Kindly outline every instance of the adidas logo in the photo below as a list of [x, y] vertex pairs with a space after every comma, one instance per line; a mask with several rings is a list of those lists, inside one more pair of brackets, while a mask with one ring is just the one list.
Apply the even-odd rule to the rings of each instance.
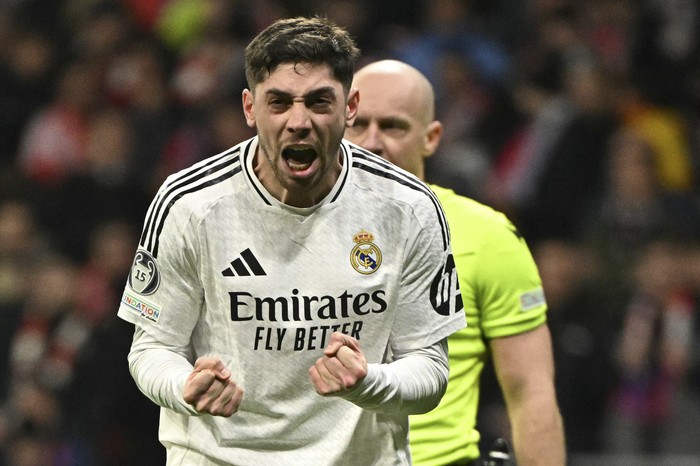
[[250, 249], [248, 248], [240, 253], [241, 257], [234, 260], [230, 263], [231, 267], [224, 269], [221, 273], [224, 277], [243, 276], [249, 276], [253, 275], [258, 276], [266, 276], [266, 273]]

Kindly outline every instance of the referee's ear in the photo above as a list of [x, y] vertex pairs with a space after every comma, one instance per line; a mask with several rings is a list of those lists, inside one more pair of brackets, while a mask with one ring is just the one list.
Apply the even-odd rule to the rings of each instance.
[[248, 89], [244, 89], [242, 93], [242, 101], [243, 109], [246, 120], [247, 125], [251, 128], [256, 128], [255, 114], [254, 109], [254, 96], [252, 92]]
[[443, 124], [439, 121], [435, 120], [428, 124], [424, 137], [424, 152], [423, 157], [427, 158], [433, 155], [436, 151], [440, 142], [443, 132]]

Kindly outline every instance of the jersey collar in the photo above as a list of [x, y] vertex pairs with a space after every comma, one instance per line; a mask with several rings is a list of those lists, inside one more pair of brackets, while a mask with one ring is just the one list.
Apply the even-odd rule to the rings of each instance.
[[253, 169], [253, 161], [258, 145], [258, 137], [256, 136], [242, 143], [243, 168], [249, 186], [258, 198], [267, 205], [272, 206], [277, 206], [298, 213], [308, 213], [312, 212], [322, 205], [329, 204], [336, 202], [346, 183], [350, 173], [349, 168], [352, 162], [351, 157], [351, 152], [345, 140], [342, 141], [340, 148], [342, 160], [342, 167], [337, 181], [327, 196], [316, 205], [306, 208], [299, 208], [287, 205], [281, 202], [271, 195], [256, 176]]

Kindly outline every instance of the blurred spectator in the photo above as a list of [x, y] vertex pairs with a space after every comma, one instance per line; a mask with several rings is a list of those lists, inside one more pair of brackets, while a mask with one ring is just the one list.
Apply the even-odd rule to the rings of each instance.
[[634, 63], [634, 56], [636, 35], [640, 32], [636, 20], [637, 14], [633, 0], [598, 0], [594, 8], [580, 8], [582, 34], [584, 35], [586, 42], [605, 70], [615, 79], [624, 81], [630, 77]]
[[133, 128], [127, 114], [118, 108], [103, 107], [87, 122], [82, 167], [69, 175], [57, 186], [39, 186], [38, 207], [44, 227], [48, 229], [58, 248], [79, 262], [86, 259], [89, 239], [98, 225], [107, 219], [120, 218], [139, 226], [150, 200], [148, 188], [133, 178], [130, 171], [133, 160]]
[[46, 255], [32, 270], [31, 274], [33, 286], [22, 305], [22, 312], [17, 329], [11, 340], [9, 377], [10, 389], [8, 398], [0, 410], [0, 444], [0, 451], [10, 457], [24, 457], [35, 449], [30, 445], [36, 445], [38, 451], [51, 460], [42, 462], [25, 464], [62, 464], [57, 460], [65, 454], [65, 444], [61, 435], [66, 420], [61, 411], [62, 399], [71, 380], [74, 357], [87, 335], [86, 327], [72, 314], [75, 266], [61, 257]]
[[242, 66], [243, 44], [228, 37], [213, 37], [201, 41], [191, 47], [180, 55], [180, 59], [174, 70], [172, 83], [174, 97], [178, 103], [186, 108], [196, 110], [213, 104], [219, 99], [234, 95], [238, 98], [244, 87], [243, 75], [241, 74]]
[[[365, 0], [338, 0], [331, 2], [324, 0], [309, 0], [309, 6], [308, 11], [314, 14], [319, 14], [327, 17], [337, 24], [343, 24], [345, 29], [356, 39], [358, 46], [363, 53], [362, 61], [367, 62], [370, 60], [369, 55], [380, 52], [373, 43], [376, 39], [375, 35], [377, 32], [373, 25], [377, 18], [377, 11], [380, 7], [376, 2]], [[396, 9], [389, 9], [394, 13]]]
[[157, 166], [166, 145], [183, 117], [174, 104], [169, 82], [171, 65], [171, 58], [156, 41], [147, 38], [141, 39], [137, 38], [129, 42], [117, 53], [113, 56], [105, 70], [105, 90], [107, 98], [111, 104], [126, 111], [131, 121], [132, 134], [131, 139], [132, 156], [129, 165], [129, 176], [133, 183], [142, 186], [145, 192], [154, 192], [161, 182]]
[[686, 193], [665, 190], [660, 181], [652, 146], [634, 130], [622, 126], [610, 141], [606, 164], [605, 189], [591, 215], [586, 217], [584, 240], [600, 264], [599, 288], [614, 304], [612, 312], [621, 325], [610, 355], [614, 357], [617, 384], [612, 391], [605, 448], [618, 453], [661, 453], [669, 429], [675, 398], [681, 390], [686, 376], [694, 329], [695, 299], [679, 264], [691, 239], [697, 238], [700, 228], [697, 206]]
[[[687, 248], [682, 253], [679, 262], [685, 273], [688, 289], [692, 290], [695, 298], [696, 306], [700, 303], [700, 242], [696, 241], [690, 241]], [[700, 396], [700, 345], [695, 344], [691, 347], [688, 355], [690, 363], [689, 374], [688, 378], [689, 388], [694, 392], [696, 401]], [[693, 331], [697, 339], [700, 338], [700, 314], [696, 313], [694, 320]]]
[[71, 450], [78, 452], [76, 461], [69, 466], [165, 465], [165, 450], [158, 440], [157, 436], [159, 412], [130, 381], [131, 377], [123, 355], [129, 351], [133, 329], [112, 315], [91, 333], [76, 361], [73, 385], [67, 401], [66, 412], [71, 414], [67, 418]]
[[[475, 75], [475, 69], [460, 54], [444, 53], [436, 63], [438, 80], [438, 85], [443, 91], [436, 104], [440, 120], [444, 122], [444, 130], [441, 144], [435, 157], [431, 157], [426, 160], [426, 171], [430, 178], [444, 186], [450, 187], [460, 194], [476, 199], [483, 199], [483, 181], [486, 177], [490, 166], [494, 141], [488, 140], [488, 134], [484, 130], [496, 112], [500, 110], [493, 91], [482, 83]], [[501, 131], [509, 125], [507, 118], [500, 118]]]
[[528, 7], [520, 2], [504, 0], [496, 2], [471, 2], [447, 0], [436, 2], [418, 2], [416, 19], [417, 23], [412, 29], [394, 25], [386, 54], [415, 66], [434, 83], [440, 120], [444, 122], [445, 128], [443, 143], [436, 156], [428, 160], [425, 168], [432, 178], [462, 194], [480, 200], [485, 200], [483, 185], [495, 154], [505, 143], [509, 134], [519, 122], [517, 112], [514, 108], [512, 96], [506, 95], [515, 75], [512, 48], [521, 40], [529, 18]]
[[524, 209], [532, 204], [537, 186], [542, 183], [542, 173], [552, 158], [554, 148], [575, 116], [575, 108], [563, 91], [563, 65], [559, 55], [549, 55], [531, 74], [521, 77], [516, 83], [513, 92], [513, 98], [519, 111], [525, 117], [521, 127], [513, 131], [499, 153], [495, 154], [490, 174], [486, 183], [484, 195], [487, 202], [506, 212], [519, 223]]
[[[164, 464], [164, 451], [155, 437], [157, 413], [132, 389], [124, 356], [132, 339], [129, 329], [114, 318], [114, 287], [122, 288], [131, 256], [121, 252], [139, 229], [154, 190], [170, 172], [225, 149], [251, 131], [242, 120], [239, 91], [245, 86], [241, 44], [282, 15], [326, 14], [356, 34], [364, 59], [400, 58], [418, 67], [434, 81], [446, 133], [440, 151], [425, 166], [431, 178], [508, 213], [532, 244], [549, 304], [560, 403], [571, 453], [627, 452], [649, 450], [700, 453], [694, 434], [700, 410], [700, 321], [695, 310], [700, 297], [700, 171], [700, 3], [687, 0], [384, 0], [301, 0], [24, 0], [0, 2], [0, 385], [0, 466]], [[484, 436], [507, 435], [507, 418], [493, 405], [479, 414]], [[605, 442], [604, 421], [618, 433]], [[486, 386], [483, 403], [496, 402]]]
[[473, 3], [459, 0], [438, 0], [431, 2], [425, 2], [420, 17], [422, 21], [420, 27], [414, 34], [395, 44], [392, 53], [398, 59], [414, 66], [426, 75], [432, 83], [436, 83], [436, 93], [439, 97], [445, 91], [441, 88], [436, 63], [444, 53], [458, 54], [472, 64], [475, 75], [489, 85], [497, 85], [505, 83], [511, 71], [510, 57], [493, 36], [493, 32], [479, 26], [479, 17], [473, 13]]
[[54, 97], [48, 106], [35, 112], [25, 128], [21, 137], [18, 157], [21, 171], [38, 184], [46, 186], [54, 186], [65, 180], [68, 176], [81, 170], [86, 164], [86, 143], [90, 114], [101, 101], [99, 71], [94, 64], [80, 61], [69, 63], [62, 71], [58, 80]]
[[132, 261], [132, 252], [138, 243], [138, 228], [132, 224], [117, 218], [105, 220], [93, 229], [89, 239], [89, 252], [87, 258], [82, 264], [77, 276], [77, 289], [81, 290], [76, 299], [76, 313], [92, 327], [97, 327], [113, 317], [113, 308], [115, 300], [119, 301], [124, 283], [125, 274], [129, 273]]
[[47, 104], [51, 98], [50, 90], [53, 83], [53, 74], [58, 61], [56, 44], [47, 36], [38, 31], [30, 30], [22, 30], [10, 20], [9, 13], [0, 6], [0, 37], [0, 46], [0, 169], [14, 166], [17, 152], [20, 142], [20, 135], [27, 122], [36, 111]]
[[617, 105], [621, 118], [625, 125], [635, 130], [653, 149], [653, 153], [655, 158], [654, 167], [658, 175], [660, 183], [664, 189], [687, 192], [691, 191], [695, 181], [694, 176], [693, 157], [691, 153], [691, 144], [686, 122], [683, 114], [677, 109], [670, 107], [657, 105], [647, 97], [633, 84], [627, 83], [624, 89], [620, 92]]
[[175, 131], [165, 147], [154, 171], [155, 178], [164, 181], [166, 176], [184, 168], [208, 156], [222, 152], [232, 146], [232, 141], [239, 141], [253, 136], [252, 130], [245, 123], [239, 104], [230, 100], [223, 100], [215, 104], [210, 105], [207, 112], [199, 117], [202, 121], [194, 120], [184, 124]]
[[42, 243], [33, 212], [30, 205], [26, 200], [11, 198], [0, 200], [0, 322], [0, 375], [0, 407], [7, 396], [10, 383], [9, 373], [11, 344], [14, 334], [18, 327], [22, 314], [22, 304], [31, 290], [29, 284], [33, 281], [31, 272], [34, 264], [42, 253]]
[[120, 220], [109, 220], [97, 226], [90, 239], [90, 255], [78, 272], [76, 289], [82, 290], [76, 299], [76, 313], [90, 329], [90, 334], [76, 356], [73, 377], [70, 389], [65, 398], [64, 411], [72, 414], [67, 417], [67, 437], [77, 460], [72, 466], [118, 466], [134, 464], [155, 465], [165, 463], [165, 452], [153, 432], [157, 431], [158, 409], [146, 400], [133, 384], [128, 383], [131, 378], [123, 357], [130, 347], [132, 329], [116, 318], [113, 307], [119, 300], [138, 239], [138, 229]]
[[[122, 0], [121, 3], [128, 12], [134, 23], [140, 30], [147, 33], [151, 32], [163, 7], [170, 0]], [[75, 0], [76, 2], [80, 2], [82, 0]]]
[[63, 8], [62, 19], [72, 33], [70, 39], [70, 49], [71, 55], [103, 65], [127, 43], [129, 39], [136, 35], [135, 28], [125, 12], [117, 2], [109, 2], [97, 0], [67, 0]]
[[487, 201], [510, 213], [525, 235], [534, 243], [549, 237], [572, 237], [578, 233], [580, 211], [585, 211], [590, 198], [597, 196], [600, 191], [604, 157], [608, 139], [618, 123], [611, 97], [612, 90], [607, 72], [592, 53], [580, 28], [578, 12], [571, 4], [554, 8], [544, 8], [538, 19], [534, 45], [525, 49], [519, 56], [520, 75], [513, 92], [518, 107], [526, 117], [521, 129], [515, 132], [496, 157], [486, 192]]
[[645, 0], [635, 3], [636, 16], [633, 55], [633, 73], [628, 78], [633, 79], [639, 84], [642, 91], [650, 100], [663, 107], [668, 108], [674, 107], [682, 111], [698, 105], [697, 94], [694, 99], [690, 99], [693, 73], [697, 73], [700, 66], [700, 4], [694, 1], [682, 0], [669, 0], [665, 1]]
[[661, 185], [656, 167], [657, 159], [651, 146], [635, 131], [621, 127], [611, 140], [608, 149], [604, 190], [584, 219], [583, 238], [592, 248], [601, 261], [606, 283], [611, 289], [628, 290], [633, 283], [632, 270], [641, 253], [651, 241], [664, 238], [694, 238], [700, 233], [700, 223], [697, 204], [686, 194], [665, 190]]
[[603, 189], [604, 167], [609, 139], [619, 124], [610, 101], [610, 91], [606, 76], [596, 62], [578, 61], [567, 66], [564, 76], [564, 87], [568, 101], [572, 104], [575, 113], [551, 148], [551, 152], [545, 166], [541, 169], [540, 180], [535, 185], [531, 202], [523, 207], [519, 215], [523, 231], [530, 234], [533, 242], [549, 237], [575, 237], [580, 231], [583, 213], [588, 209], [592, 198], [596, 198]]
[[549, 239], [540, 243], [533, 252], [541, 275], [549, 309], [548, 322], [552, 330], [557, 394], [566, 432], [567, 450], [572, 455], [599, 453], [605, 446], [603, 428], [605, 424], [607, 400], [616, 379], [612, 356], [613, 346], [620, 324], [615, 307], [620, 304], [604, 294], [605, 289], [598, 286], [597, 277], [599, 265], [583, 247], [571, 240]]
[[609, 417], [610, 425], [606, 433], [609, 451], [627, 453], [658, 453], [662, 451], [664, 435], [668, 433], [673, 407], [674, 397], [682, 390], [690, 365], [689, 356], [694, 345], [693, 322], [697, 313], [694, 301], [681, 274], [683, 270], [677, 266], [680, 251], [673, 242], [655, 241], [647, 246], [639, 257], [634, 269], [635, 287], [625, 310], [624, 322], [614, 353], [621, 378], [614, 392]]

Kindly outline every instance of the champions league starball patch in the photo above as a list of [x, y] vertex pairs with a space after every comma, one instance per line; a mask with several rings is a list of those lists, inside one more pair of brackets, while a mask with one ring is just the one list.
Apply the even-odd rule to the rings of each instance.
[[375, 272], [380, 266], [382, 262], [382, 254], [380, 248], [373, 243], [374, 239], [373, 234], [363, 230], [352, 237], [356, 245], [350, 253], [350, 261], [353, 268], [358, 272], [362, 274], [370, 274]]
[[137, 250], [128, 280], [129, 287], [141, 295], [149, 295], [153, 293], [158, 289], [160, 282], [160, 274], [157, 268], [155, 260], [151, 254], [144, 250]]

